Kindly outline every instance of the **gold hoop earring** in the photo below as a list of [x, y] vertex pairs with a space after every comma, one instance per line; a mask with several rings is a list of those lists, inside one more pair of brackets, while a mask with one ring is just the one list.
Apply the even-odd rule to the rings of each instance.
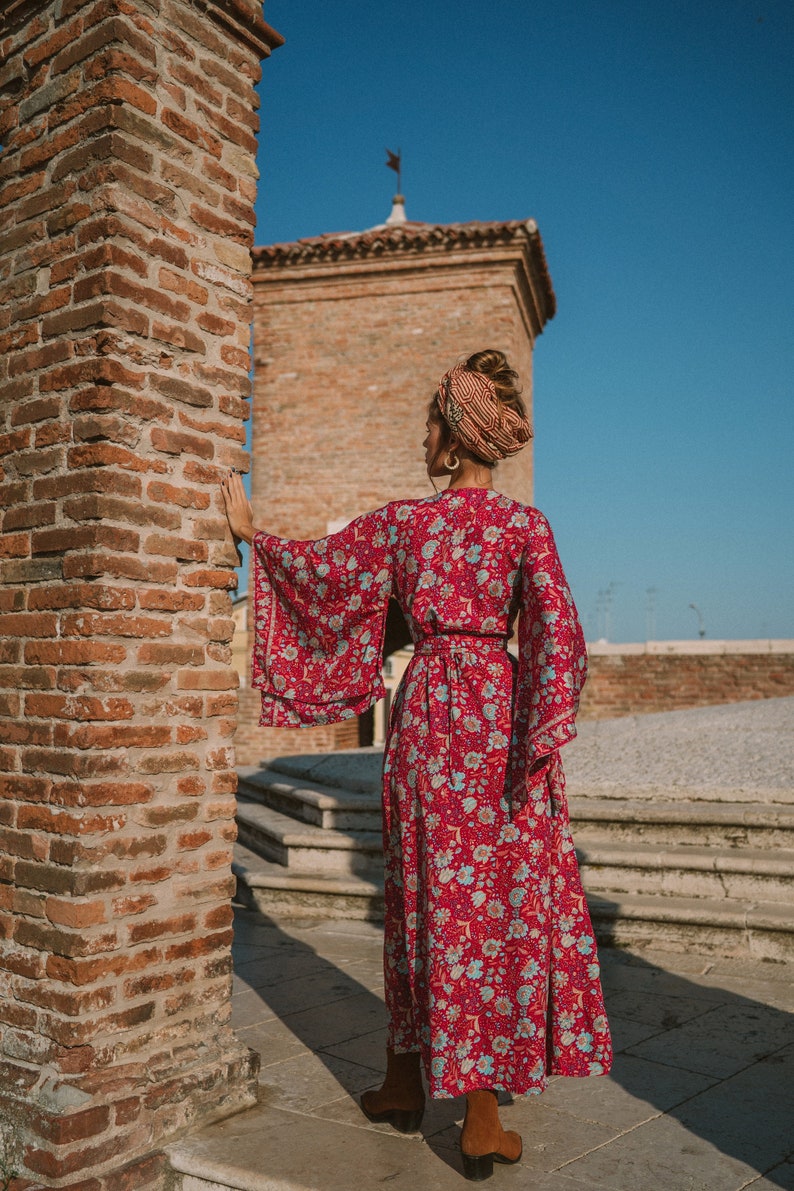
[[460, 467], [460, 460], [454, 452], [448, 452], [444, 460], [444, 466], [447, 471], [454, 472]]

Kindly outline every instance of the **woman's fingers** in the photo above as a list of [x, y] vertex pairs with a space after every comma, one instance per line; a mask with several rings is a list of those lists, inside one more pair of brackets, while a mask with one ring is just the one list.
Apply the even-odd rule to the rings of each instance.
[[235, 471], [231, 471], [221, 478], [220, 485], [227, 517], [232, 532], [235, 536], [250, 540], [246, 532], [249, 527], [252, 531], [252, 506], [247, 497], [241, 475]]

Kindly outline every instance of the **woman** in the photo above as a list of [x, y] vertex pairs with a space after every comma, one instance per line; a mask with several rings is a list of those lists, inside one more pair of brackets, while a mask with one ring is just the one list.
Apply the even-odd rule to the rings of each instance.
[[[608, 1072], [612, 1056], [593, 935], [570, 834], [559, 749], [575, 735], [574, 720], [587, 665], [583, 639], [549, 526], [542, 514], [494, 491], [491, 474], [498, 461], [517, 452], [532, 436], [514, 373], [502, 352], [479, 351], [444, 375], [431, 402], [424, 446], [430, 480], [448, 475], [449, 487], [429, 498], [394, 502], [355, 520], [339, 533], [316, 542], [289, 542], [255, 530], [239, 476], [231, 475], [222, 486], [232, 532], [253, 544], [256, 639], [252, 679], [262, 692], [262, 725], [317, 724], [360, 714], [382, 695], [381, 652], [388, 599], [396, 595], [411, 630], [415, 650], [393, 705], [384, 762], [385, 980], [389, 1025], [386, 1078], [381, 1088], [361, 1097], [365, 1116], [405, 1131], [418, 1130], [424, 1108], [423, 1069], [433, 1098], [467, 1095], [461, 1143], [465, 1175], [477, 1180], [491, 1176], [494, 1162], [518, 1162], [522, 1139], [500, 1125], [495, 1092], [539, 1093], [549, 1073], [583, 1076]], [[507, 649], [518, 616], [518, 660]]]

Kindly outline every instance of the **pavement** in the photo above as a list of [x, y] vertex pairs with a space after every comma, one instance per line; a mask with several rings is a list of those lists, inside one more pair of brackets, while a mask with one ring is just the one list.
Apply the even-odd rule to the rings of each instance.
[[[524, 1154], [517, 1166], [497, 1166], [489, 1186], [498, 1191], [794, 1191], [794, 966], [771, 961], [706, 957], [693, 947], [688, 952], [601, 950], [604, 990], [617, 1056], [610, 1076], [585, 1079], [553, 1078], [542, 1096], [501, 1099], [503, 1124], [523, 1134]], [[361, 1091], [379, 1085], [385, 1064], [385, 1015], [381, 966], [382, 928], [366, 922], [271, 917], [236, 906], [232, 1023], [240, 1039], [261, 1055], [260, 1099], [254, 1108], [195, 1132], [168, 1147], [180, 1191], [461, 1191], [466, 1186], [457, 1149], [464, 1100], [429, 1101], [420, 1133], [408, 1137], [367, 1121], [355, 1101]], [[565, 749], [570, 794], [602, 797], [675, 797], [762, 804], [791, 803], [794, 798], [794, 697], [581, 724], [579, 739]], [[373, 759], [361, 756], [359, 782], [371, 782]]]
[[[791, 966], [747, 960], [707, 959], [697, 955], [601, 950], [604, 987], [617, 1054], [610, 1076], [585, 1079], [553, 1078], [543, 1095], [503, 1100], [502, 1123], [522, 1133], [525, 1153], [517, 1167], [497, 1166], [490, 1184], [496, 1191], [766, 1191], [794, 1187], [794, 993]], [[464, 1100], [429, 1101], [420, 1134], [405, 1136], [366, 1120], [355, 1101], [361, 1090], [378, 1085], [384, 1065], [385, 1019], [382, 988], [380, 927], [359, 921], [276, 920], [236, 907], [233, 1024], [239, 1038], [262, 1055], [259, 1105], [199, 1131], [168, 1148], [175, 1170], [182, 1172], [182, 1191], [371, 1191], [460, 1191], [465, 1185], [457, 1147]]]

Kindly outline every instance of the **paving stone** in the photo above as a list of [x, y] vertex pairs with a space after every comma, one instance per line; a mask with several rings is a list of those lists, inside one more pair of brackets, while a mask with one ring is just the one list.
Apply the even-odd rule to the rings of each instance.
[[690, 1132], [706, 1138], [724, 1152], [751, 1164], [761, 1173], [773, 1162], [777, 1163], [794, 1157], [794, 1044], [790, 1044], [747, 1068], [676, 1109], [675, 1115]]
[[609, 1013], [609, 1022], [613, 1045], [615, 1054], [623, 1051], [645, 1039], [656, 1035], [658, 1028], [655, 1024], [647, 1024], [630, 1020], [612, 1012], [610, 1004]]
[[[385, 1025], [383, 1019], [375, 1029], [339, 1043], [323, 1046], [324, 1053], [370, 1068], [377, 1073], [384, 1073], [386, 1066]], [[372, 1086], [379, 1086], [380, 1076], [377, 1081], [373, 1080]], [[385, 1008], [381, 1005], [381, 1014], [385, 1020]]]
[[777, 1166], [765, 1175], [760, 1177], [747, 1185], [743, 1191], [778, 1191], [782, 1188], [786, 1191], [794, 1191], [794, 1162], [787, 1162]]
[[629, 1053], [666, 1064], [725, 1078], [778, 1049], [788, 1041], [794, 1041], [794, 1017], [748, 999], [735, 999], [679, 1026], [629, 1048]]
[[626, 1130], [669, 1110], [717, 1083], [713, 1077], [642, 1059], [629, 1055], [619, 1054], [615, 1058], [610, 1076], [587, 1079], [564, 1078], [554, 1081], [543, 1095], [544, 1102], [575, 1117], [611, 1126], [619, 1130]]
[[232, 999], [232, 1029], [243, 1029], [275, 1018], [276, 1014], [262, 997], [258, 990], [249, 989], [235, 995]]
[[669, 1116], [659, 1116], [619, 1136], [603, 1146], [563, 1167], [561, 1171], [594, 1186], [608, 1185], [618, 1191], [739, 1191], [759, 1172], [749, 1164], [721, 1152], [716, 1145], [692, 1133], [679, 1121]]
[[300, 1055], [264, 1069], [260, 1074], [260, 1085], [265, 1095], [280, 1107], [307, 1114], [341, 1098], [354, 1096], [373, 1084], [373, 1070], [323, 1053], [313, 1054], [304, 1050]]
[[654, 1027], [656, 1031], [669, 1030], [693, 1019], [698, 1018], [709, 1011], [709, 1005], [704, 1003], [702, 997], [677, 995], [658, 991], [646, 992], [640, 999], [633, 990], [620, 992], [613, 990], [608, 995], [608, 1007], [610, 1018], [613, 1011], [618, 1015], [633, 1021]]
[[291, 1030], [312, 1050], [325, 1050], [357, 1039], [359, 1035], [380, 1029], [382, 1050], [387, 1021], [383, 1000], [367, 990], [322, 1007], [321, 1013], [314, 1009], [290, 1014], [285, 1020]]
[[248, 988], [264, 988], [271, 987], [292, 979], [315, 976], [328, 970], [330, 965], [327, 960], [309, 951], [297, 948], [285, 953], [269, 947], [265, 955], [254, 957], [242, 962], [235, 962], [235, 970], [233, 995]]
[[305, 1049], [303, 1042], [286, 1024], [274, 1016], [266, 1021], [262, 1021], [243, 1028], [236, 1028], [235, 1033], [239, 1040], [260, 1055], [262, 1069], [277, 1063], [304, 1053]]
[[[597, 1147], [609, 1142], [617, 1136], [618, 1130], [602, 1124], [573, 1117], [542, 1102], [542, 1098], [529, 1097], [499, 1110], [504, 1129], [514, 1129], [523, 1136], [523, 1153], [520, 1165], [531, 1172], [550, 1172]], [[459, 1148], [460, 1124], [454, 1124], [432, 1138], [434, 1144], [457, 1152]], [[462, 1106], [459, 1114], [462, 1122]]]
[[232, 998], [232, 1026], [253, 1024], [251, 1020], [242, 1020], [240, 1015], [245, 1013], [253, 998], [258, 998], [271, 1013], [281, 1016], [288, 1015], [323, 1005], [329, 1005], [341, 999], [363, 993], [374, 996], [354, 979], [331, 966], [322, 972], [322, 978], [296, 978], [258, 989], [245, 989]]

